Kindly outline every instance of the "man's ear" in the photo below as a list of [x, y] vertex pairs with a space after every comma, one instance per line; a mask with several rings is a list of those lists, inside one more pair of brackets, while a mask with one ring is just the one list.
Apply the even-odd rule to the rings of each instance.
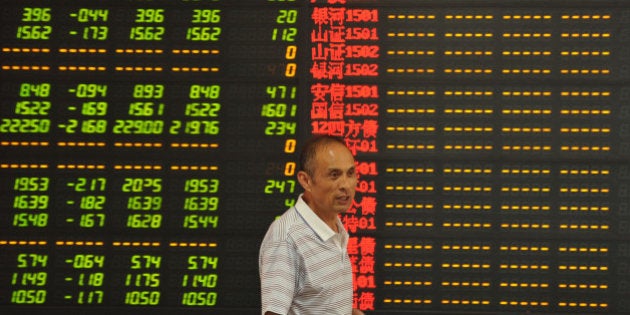
[[299, 171], [297, 175], [297, 178], [300, 184], [305, 191], [310, 191], [312, 181], [310, 175], [304, 171]]

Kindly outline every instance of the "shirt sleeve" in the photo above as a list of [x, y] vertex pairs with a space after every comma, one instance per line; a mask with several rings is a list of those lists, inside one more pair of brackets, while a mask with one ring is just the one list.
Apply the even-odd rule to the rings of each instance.
[[262, 243], [259, 256], [259, 269], [261, 284], [261, 294], [262, 314], [269, 311], [279, 314], [287, 314], [291, 306], [296, 291], [297, 273], [296, 255], [292, 244], [285, 239], [274, 239], [273, 232], [270, 231], [265, 237]]

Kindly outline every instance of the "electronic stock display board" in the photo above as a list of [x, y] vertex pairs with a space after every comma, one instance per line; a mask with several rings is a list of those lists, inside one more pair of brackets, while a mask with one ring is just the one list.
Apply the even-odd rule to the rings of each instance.
[[294, 203], [300, 189], [295, 179], [297, 152], [306, 137], [318, 132], [343, 137], [357, 158], [359, 178], [356, 201], [342, 219], [351, 236], [349, 250], [353, 266], [355, 306], [373, 314], [630, 313], [630, 5], [629, 1], [401, 0], [150, 0], [84, 1], [23, 0], [3, 2], [0, 21], [0, 314], [59, 314], [110, 311], [132, 314], [259, 314], [258, 246], [270, 222]]

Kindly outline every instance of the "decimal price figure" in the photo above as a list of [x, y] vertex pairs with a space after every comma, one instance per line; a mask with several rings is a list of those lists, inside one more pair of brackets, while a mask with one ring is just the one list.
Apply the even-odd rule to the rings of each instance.
[[219, 257], [211, 256], [196, 256], [188, 256], [188, 264], [187, 268], [188, 272], [182, 276], [181, 287], [191, 291], [185, 291], [182, 295], [181, 304], [187, 306], [215, 306], [218, 298], [216, 290], [218, 285], [219, 277], [215, 270], [218, 268]]
[[76, 19], [76, 21], [82, 24], [82, 30], [80, 33], [83, 40], [92, 40], [103, 41], [108, 39], [109, 30], [108, 26], [99, 24], [108, 22], [109, 16], [109, 9], [102, 9], [80, 8], [79, 10], [70, 14], [70, 16]]
[[19, 253], [16, 257], [16, 268], [11, 277], [10, 283], [11, 285], [10, 304], [23, 304], [34, 305], [46, 303], [48, 296], [45, 287], [48, 282], [48, 274], [45, 270], [48, 265], [48, 255], [35, 253]]
[[[106, 214], [101, 212], [105, 210], [107, 198], [104, 194], [106, 187], [107, 179], [103, 177], [89, 178], [91, 177], [79, 177], [68, 182], [66, 185], [72, 192], [76, 194], [74, 198], [68, 199], [65, 203], [80, 211], [78, 225], [83, 228], [99, 228], [105, 226]], [[65, 221], [72, 223], [77, 222], [74, 218], [69, 218]]]
[[219, 197], [214, 195], [219, 191], [219, 180], [212, 178], [193, 178], [185, 180], [184, 191], [187, 194], [184, 200], [183, 209], [186, 213], [184, 217], [182, 226], [187, 229], [213, 229], [218, 227], [219, 216], [215, 214], [219, 207]]
[[135, 41], [162, 41], [164, 38], [166, 30], [161, 24], [165, 21], [165, 13], [164, 9], [154, 8], [138, 8], [136, 11], [135, 21], [136, 25], [130, 29], [129, 39]]
[[[108, 123], [107, 119], [101, 119], [107, 114], [108, 108], [108, 104], [105, 100], [108, 94], [108, 85], [84, 82], [66, 90], [70, 94], [81, 101], [80, 109], [80, 113], [83, 119], [69, 119], [66, 123], [56, 125], [70, 135], [76, 133], [93, 135], [98, 134], [103, 134], [107, 133]], [[78, 111], [78, 106], [71, 105], [66, 108], [70, 112]]]
[[125, 275], [124, 282], [124, 286], [133, 290], [125, 292], [124, 304], [128, 305], [151, 306], [159, 305], [162, 293], [158, 290], [161, 284], [161, 272], [159, 272], [161, 267], [162, 257], [153, 255], [133, 255], [130, 259], [130, 266], [131, 272]]
[[132, 95], [133, 100], [129, 105], [127, 109], [128, 119], [121, 119], [115, 120], [113, 130], [114, 134], [131, 135], [161, 135], [166, 130], [166, 126], [164, 120], [160, 118], [164, 115], [165, 105], [162, 101], [164, 96], [165, 86], [161, 84], [134, 84]]
[[193, 26], [188, 27], [186, 31], [186, 40], [200, 42], [215, 42], [220, 40], [220, 36], [222, 32], [222, 28], [216, 24], [221, 23], [221, 10], [217, 9], [197, 9], [193, 10], [191, 22]]
[[201, 136], [218, 136], [220, 133], [220, 122], [218, 118], [220, 114], [221, 106], [219, 100], [221, 96], [221, 86], [216, 84], [210, 85], [203, 85], [195, 84], [190, 86], [189, 93], [190, 102], [186, 104], [184, 111], [186, 118], [190, 117], [196, 119], [192, 120], [175, 120], [171, 122], [169, 133], [174, 135], [183, 134]]
[[66, 259], [66, 263], [71, 265], [73, 272], [65, 276], [65, 280], [75, 286], [79, 290], [70, 294], [66, 294], [65, 298], [73, 303], [80, 304], [102, 304], [104, 301], [105, 291], [99, 289], [105, 285], [105, 273], [102, 271], [105, 266], [106, 259], [105, 255], [93, 254], [77, 254], [70, 258]]
[[2, 117], [0, 120], [0, 134], [48, 134], [51, 130], [51, 120], [49, 116], [52, 110], [52, 104], [49, 98], [51, 90], [51, 83], [21, 83], [19, 89], [19, 98], [14, 107], [13, 116], [9, 117]]
[[163, 221], [162, 214], [153, 212], [162, 210], [163, 198], [161, 195], [155, 195], [162, 192], [162, 178], [125, 178], [122, 187], [122, 192], [130, 194], [127, 198], [127, 209], [133, 212], [127, 216], [127, 222], [126, 227], [134, 229], [157, 229], [161, 227]]
[[24, 23], [17, 26], [16, 38], [22, 40], [48, 40], [52, 38], [53, 27], [47, 24], [52, 21], [52, 9], [48, 7], [23, 7], [21, 14], [21, 22]]
[[48, 210], [50, 199], [48, 192], [50, 185], [50, 179], [47, 177], [17, 177], [14, 180], [13, 190], [17, 193], [13, 198], [13, 209], [17, 211], [13, 216], [13, 226], [21, 228], [43, 228], [48, 226], [49, 214], [43, 211]]

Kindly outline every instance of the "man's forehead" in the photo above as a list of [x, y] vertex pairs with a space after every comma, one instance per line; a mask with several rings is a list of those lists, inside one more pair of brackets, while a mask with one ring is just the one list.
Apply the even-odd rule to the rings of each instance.
[[321, 150], [316, 154], [319, 156], [333, 157], [338, 159], [341, 158], [349, 157], [354, 160], [352, 154], [348, 148], [344, 145], [340, 143], [335, 142], [329, 143], [323, 146], [322, 150]]
[[327, 168], [327, 170], [332, 171], [341, 171], [350, 170], [355, 168], [355, 166], [353, 163], [352, 165], [346, 166], [336, 165], [332, 165]]
[[330, 163], [326, 162], [325, 161], [325, 165], [323, 165], [322, 169], [327, 172], [344, 172], [355, 169], [356, 168], [356, 164], [354, 160], [354, 159], [346, 161], [344, 160], [338, 160]]
[[355, 166], [355, 162], [354, 157], [348, 149], [344, 145], [337, 143], [333, 143], [326, 145], [324, 149], [317, 152], [315, 159], [317, 164], [324, 169], [349, 169]]

